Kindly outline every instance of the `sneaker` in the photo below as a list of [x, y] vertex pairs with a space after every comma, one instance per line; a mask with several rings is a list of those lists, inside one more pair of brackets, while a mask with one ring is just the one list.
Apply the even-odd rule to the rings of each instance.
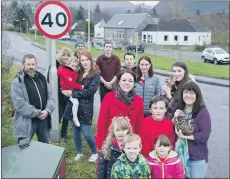
[[77, 161], [84, 155], [82, 154], [77, 154], [77, 156], [73, 159], [76, 161]]
[[98, 154], [92, 154], [90, 158], [89, 157], [89, 162], [96, 162], [96, 161], [98, 158]]

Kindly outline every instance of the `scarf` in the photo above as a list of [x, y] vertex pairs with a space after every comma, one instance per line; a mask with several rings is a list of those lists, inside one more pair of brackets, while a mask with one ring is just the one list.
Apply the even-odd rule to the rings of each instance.
[[135, 94], [134, 90], [130, 91], [127, 96], [126, 93], [119, 87], [116, 93], [116, 98], [120, 99], [122, 101], [128, 106], [132, 104]]

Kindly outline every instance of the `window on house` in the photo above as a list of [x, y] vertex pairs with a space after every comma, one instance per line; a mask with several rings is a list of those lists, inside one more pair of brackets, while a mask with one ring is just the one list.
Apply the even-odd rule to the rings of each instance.
[[176, 36], [178, 35], [174, 36], [174, 41], [178, 41], [178, 36]]
[[184, 36], [184, 41], [188, 41], [188, 36]]
[[124, 32], [122, 32], [122, 37], [124, 40]]
[[164, 41], [168, 41], [168, 35], [165, 35], [164, 37]]
[[147, 43], [151, 44], [152, 42], [152, 35], [147, 35]]
[[146, 35], [143, 35], [143, 42], [146, 43]]

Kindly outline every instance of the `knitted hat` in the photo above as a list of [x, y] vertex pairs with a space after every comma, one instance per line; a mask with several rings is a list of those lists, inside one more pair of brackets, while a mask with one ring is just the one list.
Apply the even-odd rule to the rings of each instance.
[[84, 41], [82, 40], [76, 40], [75, 43], [75, 48], [80, 44], [84, 45], [85, 47]]

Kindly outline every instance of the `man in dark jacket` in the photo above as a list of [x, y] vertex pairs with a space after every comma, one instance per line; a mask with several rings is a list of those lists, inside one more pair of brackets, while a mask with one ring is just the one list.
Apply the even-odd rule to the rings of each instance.
[[101, 102], [106, 94], [109, 92], [113, 91], [115, 82], [116, 82], [117, 78], [116, 76], [117, 74], [120, 70], [121, 66], [119, 57], [113, 54], [112, 51], [112, 42], [108, 41], [104, 43], [104, 53], [100, 56], [97, 59], [96, 63], [100, 70], [101, 71], [100, 78], [101, 83], [100, 84], [100, 94]]
[[14, 130], [13, 135], [18, 138], [18, 142], [23, 139], [27, 138], [31, 139], [36, 132], [39, 142], [49, 143], [48, 126], [48, 119], [53, 111], [54, 109], [54, 100], [52, 96], [51, 88], [49, 88], [46, 79], [40, 72], [36, 71], [37, 63], [35, 56], [31, 54], [26, 54], [23, 58], [22, 63], [23, 61], [23, 70], [18, 73], [12, 83], [11, 88], [11, 95], [13, 104], [15, 109]]
[[133, 53], [129, 52], [127, 52], [124, 56], [124, 69], [130, 69], [135, 73], [136, 73], [136, 69], [137, 67], [135, 65], [135, 55]]

